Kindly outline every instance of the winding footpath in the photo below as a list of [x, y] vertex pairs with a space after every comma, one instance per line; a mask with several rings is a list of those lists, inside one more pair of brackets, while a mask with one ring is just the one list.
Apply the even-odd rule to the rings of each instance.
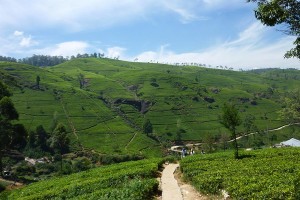
[[165, 169], [163, 171], [161, 179], [162, 189], [162, 200], [183, 200], [183, 199], [180, 188], [178, 185], [177, 181], [174, 177], [174, 173], [177, 168], [178, 166], [179, 168], [179, 164], [168, 164], [170, 165], [166, 165]]

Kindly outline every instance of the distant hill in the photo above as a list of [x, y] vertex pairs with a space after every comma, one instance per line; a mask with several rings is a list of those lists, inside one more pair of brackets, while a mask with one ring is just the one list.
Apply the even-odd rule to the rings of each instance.
[[[255, 124], [260, 130], [265, 130], [275, 128], [285, 124], [279, 117], [278, 111], [282, 108], [281, 98], [287, 91], [298, 89], [300, 84], [300, 71], [293, 69], [272, 69], [256, 71], [245, 71], [241, 72], [190, 66], [177, 66], [148, 63], [127, 62], [101, 58], [83, 58], [73, 60], [51, 67], [37, 67], [18, 63], [0, 62], [0, 78], [12, 88], [14, 94], [12, 98], [15, 105], [20, 114], [20, 120], [29, 131], [34, 130], [36, 126], [42, 125], [50, 132], [55, 122], [62, 122], [67, 125], [75, 148], [78, 144], [82, 144], [85, 148], [94, 149], [102, 153], [113, 152], [117, 153], [136, 152], [142, 152], [148, 155], [158, 155], [162, 146], [170, 144], [170, 141], [204, 141], [207, 137], [212, 136], [217, 140], [223, 132], [227, 132], [217, 120], [224, 102], [232, 102], [236, 104], [243, 118], [250, 114], [256, 117]], [[143, 122], [148, 118], [153, 126], [153, 133], [149, 136], [142, 133]], [[300, 134], [297, 128], [281, 134], [282, 138], [287, 138], [291, 135]], [[240, 125], [239, 132], [243, 132], [244, 128]], [[37, 75], [40, 80], [37, 84]]]

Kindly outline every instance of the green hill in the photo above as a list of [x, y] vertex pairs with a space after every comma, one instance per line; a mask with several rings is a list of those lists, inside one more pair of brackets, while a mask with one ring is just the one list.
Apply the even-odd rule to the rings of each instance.
[[[56, 66], [42, 68], [16, 63], [0, 62], [0, 76], [13, 90], [12, 100], [20, 114], [20, 122], [24, 124], [29, 131], [34, 130], [36, 126], [42, 125], [50, 132], [55, 122], [61, 122], [67, 125], [75, 148], [78, 143], [82, 144], [85, 148], [93, 149], [105, 153], [136, 153], [141, 152], [149, 156], [160, 154], [162, 145], [174, 140], [191, 141], [202, 141], [210, 135], [219, 137], [222, 132], [226, 131], [217, 120], [224, 102], [231, 102], [236, 103], [243, 119], [250, 114], [256, 117], [255, 124], [261, 130], [276, 128], [286, 123], [281, 120], [278, 112], [282, 107], [281, 97], [288, 91], [298, 89], [300, 82], [300, 72], [296, 70], [271, 69], [264, 71], [241, 72], [190, 66], [177, 66], [148, 63], [137, 63], [106, 59], [87, 58], [72, 60]], [[149, 137], [142, 133], [142, 127], [145, 119], [149, 119], [153, 125], [153, 135]], [[297, 127], [281, 133], [281, 138], [287, 138], [292, 135], [299, 134]], [[41, 78], [38, 87], [37, 83], [37, 75]], [[239, 132], [244, 130], [241, 125]]]

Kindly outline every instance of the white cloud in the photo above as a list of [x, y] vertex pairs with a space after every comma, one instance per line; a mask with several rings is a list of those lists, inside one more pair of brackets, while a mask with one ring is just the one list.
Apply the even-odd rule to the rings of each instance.
[[5, 28], [9, 27], [17, 29], [22, 28], [28, 30], [38, 26], [40, 29], [52, 27], [60, 27], [68, 31], [80, 31], [88, 28], [103, 27], [140, 20], [147, 19], [147, 16], [164, 11], [171, 11], [180, 16], [180, 20], [185, 23], [196, 20], [203, 19], [207, 19], [198, 15], [204, 7], [203, 5], [211, 3], [204, 2], [197, 0], [182, 1], [180, 0], [142, 0], [144, 1], [136, 0], [109, 0], [92, 0], [86, 1], [62, 0], [29, 0], [27, 1], [13, 0], [7, 1], [0, 1], [0, 11], [1, 15], [0, 22], [0, 27]]
[[236, 0], [201, 0], [204, 4], [205, 8], [210, 10], [223, 9], [225, 8], [230, 9], [234, 9], [238, 7], [245, 6], [247, 6], [246, 1]]
[[34, 41], [33, 41], [31, 37], [31, 36], [27, 37], [22, 37], [22, 38], [19, 44], [21, 47], [29, 47], [34, 45], [38, 43]]
[[107, 48], [106, 55], [107, 57], [112, 58], [122, 58], [124, 55], [124, 51], [125, 53], [126, 49], [121, 47], [109, 47], [111, 48]]
[[0, 55], [13, 56], [17, 55], [15, 54], [20, 54], [30, 52], [31, 50], [30, 48], [36, 47], [39, 44], [38, 41], [34, 40], [31, 35], [28, 35], [26, 34], [22, 31], [14, 31], [14, 32], [7, 35], [5, 34], [1, 34], [0, 32]]
[[144, 62], [156, 61], [160, 62], [177, 63], [192, 63], [192, 62], [204, 64], [210, 64], [215, 66], [219, 65], [231, 67], [236, 69], [243, 68], [255, 68], [278, 67], [284, 68], [293, 67], [300, 68], [300, 63], [298, 59], [284, 59], [283, 57], [285, 52], [293, 47], [293, 42], [295, 38], [290, 36], [286, 36], [272, 43], [265, 43], [264, 41], [265, 37], [268, 37], [268, 28], [264, 27], [258, 23], [254, 23], [238, 35], [240, 36], [234, 40], [226, 42], [216, 46], [211, 47], [201, 52], [192, 52], [177, 54], [171, 51], [161, 50], [144, 52], [137, 56], [138, 60]]
[[90, 46], [88, 43], [80, 41], [69, 41], [71, 42], [66, 42], [60, 43], [48, 48], [37, 50], [35, 50], [41, 54], [56, 56], [70, 56], [74, 55], [76, 56], [79, 52], [80, 54], [87, 53], [88, 49]]
[[15, 31], [14, 34], [14, 36], [22, 36], [24, 33], [25, 32], [19, 31]]

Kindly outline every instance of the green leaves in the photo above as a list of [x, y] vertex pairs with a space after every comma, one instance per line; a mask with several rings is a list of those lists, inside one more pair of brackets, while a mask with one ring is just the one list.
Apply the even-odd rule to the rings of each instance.
[[221, 124], [223, 124], [225, 128], [229, 129], [231, 133], [235, 132], [236, 126], [239, 126], [241, 124], [241, 120], [238, 111], [233, 104], [229, 104], [225, 103], [223, 108], [222, 110], [223, 112], [221, 116]]
[[18, 113], [15, 108], [14, 105], [9, 97], [6, 96], [4, 97], [0, 100], [0, 117], [4, 118], [6, 120], [17, 120], [19, 116]]
[[299, 0], [246, 0], [249, 2], [258, 2], [258, 7], [255, 11], [256, 18], [262, 22], [262, 24], [269, 26], [274, 26], [280, 24], [284, 24], [287, 28], [283, 32], [290, 35], [297, 36], [297, 37], [294, 43], [295, 48], [293, 48], [285, 54], [285, 58], [289, 58], [294, 57], [300, 59], [300, 21], [300, 4]]
[[93, 199], [127, 199], [138, 200], [151, 199], [151, 198], [158, 188], [158, 183], [155, 177], [158, 169], [158, 165], [161, 161], [161, 159], [154, 159], [150, 160], [145, 160], [129, 162], [105, 166], [74, 174], [60, 178], [56, 178], [31, 184], [20, 190], [14, 190], [8, 199], [20, 199], [24, 200], [35, 199], [74, 199], [78, 200]]
[[249, 152], [247, 158], [235, 160], [230, 157], [231, 152], [219, 153], [195, 156], [188, 157], [182, 160], [180, 164], [185, 178], [190, 181], [199, 190], [204, 193], [217, 194], [223, 190], [227, 191], [232, 199], [298, 199], [299, 194], [300, 180], [300, 149], [296, 148], [284, 148], [280, 149], [266, 149], [258, 151]]

